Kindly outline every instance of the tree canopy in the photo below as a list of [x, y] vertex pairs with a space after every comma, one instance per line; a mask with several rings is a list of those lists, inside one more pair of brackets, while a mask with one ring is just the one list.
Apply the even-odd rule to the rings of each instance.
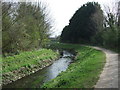
[[45, 9], [46, 9], [46, 6], [42, 5], [42, 3], [35, 3], [35, 4], [28, 2], [15, 3], [7, 2], [3, 2], [2, 5], [2, 17], [3, 15], [2, 22], [2, 48], [3, 54], [6, 53], [15, 53], [19, 51], [26, 51], [40, 48], [45, 46], [48, 41], [49, 41], [48, 39], [51, 26], [51, 23], [46, 19], [48, 18], [47, 16], [48, 14]]
[[115, 9], [118, 11], [112, 12], [112, 11], [108, 5], [108, 9], [109, 8], [107, 12], [106, 10], [106, 14], [103, 14], [103, 12], [99, 4], [95, 2], [89, 2], [85, 4], [78, 9], [70, 20], [68, 26], [65, 26], [62, 32], [60, 39], [61, 42], [68, 43], [73, 43], [88, 44], [104, 46], [104, 47], [113, 49], [117, 51], [120, 50], [119, 45], [120, 47], [119, 39], [120, 41], [120, 2], [117, 2], [116, 5], [117, 8]]
[[70, 18], [69, 24], [67, 27], [66, 25], [62, 32], [61, 37], [61, 41], [64, 42], [68, 42], [75, 43], [84, 42], [84, 41], [86, 42], [90, 42], [91, 38], [102, 28], [103, 24], [103, 13], [99, 4], [95, 2], [87, 2], [89, 3], [85, 4], [77, 10], [71, 19]]

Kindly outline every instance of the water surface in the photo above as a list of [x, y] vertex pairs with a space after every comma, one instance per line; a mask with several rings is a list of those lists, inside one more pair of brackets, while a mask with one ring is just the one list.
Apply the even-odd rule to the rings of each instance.
[[53, 64], [49, 66], [44, 68], [45, 69], [39, 70], [39, 71], [35, 73], [25, 77], [12, 83], [2, 87], [5, 88], [39, 88], [43, 83], [47, 82], [52, 79], [53, 79], [58, 76], [59, 72], [60, 74], [61, 72], [66, 70], [71, 62], [73, 61], [71, 60], [73, 59], [69, 58], [74, 56], [70, 53], [66, 51], [63, 51], [63, 55], [60, 59], [56, 60]]

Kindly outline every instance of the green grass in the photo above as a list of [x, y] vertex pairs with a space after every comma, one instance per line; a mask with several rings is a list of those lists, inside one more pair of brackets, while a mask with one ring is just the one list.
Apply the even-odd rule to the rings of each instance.
[[2, 84], [2, 57], [0, 55], [0, 84]]
[[61, 73], [54, 79], [53, 79], [50, 81], [46, 83], [41, 87], [44, 88], [93, 88], [97, 81], [98, 81], [99, 77], [100, 74], [104, 66], [105, 62], [105, 54], [102, 52], [89, 47], [82, 46], [78, 45], [66, 44], [61, 44], [57, 43], [57, 44], [52, 45], [52, 49], [53, 47], [55, 48], [72, 49], [74, 49], [77, 53], [77, 55], [75, 59], [74, 63], [70, 64], [70, 65], [66, 71]]
[[[57, 58], [58, 54], [49, 49], [40, 49], [40, 50], [25, 52], [23, 52], [18, 55], [11, 56], [5, 57], [2, 58], [2, 62], [3, 60], [2, 65], [2, 71], [3, 75], [5, 73], [11, 72], [15, 70], [20, 69], [22, 67], [31, 68], [35, 66], [33, 65], [39, 65], [37, 66], [44, 64], [42, 61], [55, 59]], [[45, 63], [47, 63], [46, 61]]]

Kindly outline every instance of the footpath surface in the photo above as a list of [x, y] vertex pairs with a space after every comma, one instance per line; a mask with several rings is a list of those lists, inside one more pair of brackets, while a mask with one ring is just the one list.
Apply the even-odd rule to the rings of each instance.
[[106, 63], [101, 74], [99, 79], [95, 86], [95, 88], [119, 88], [118, 82], [119, 82], [118, 78], [119, 74], [118, 76], [119, 73], [118, 73], [120, 69], [118, 66], [119, 61], [118, 63], [119, 59], [118, 61], [119, 57], [118, 59], [119, 54], [111, 51], [109, 50], [105, 50], [107, 49], [96, 47], [92, 47], [94, 48], [98, 50], [99, 50], [103, 51], [106, 55]]

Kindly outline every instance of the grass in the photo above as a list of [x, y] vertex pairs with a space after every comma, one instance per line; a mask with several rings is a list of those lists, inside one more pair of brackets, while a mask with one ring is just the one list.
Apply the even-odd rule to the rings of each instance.
[[[41, 49], [39, 50], [29, 51], [25, 52], [21, 52], [20, 54], [12, 56], [2, 57], [2, 60], [0, 59], [1, 60], [0, 63], [2, 63], [2, 70], [1, 69], [0, 71], [2, 71], [2, 83], [4, 85], [9, 83], [13, 83], [12, 82], [17, 80], [23, 77], [31, 74], [41, 69], [42, 69], [47, 66], [51, 64], [57, 59], [58, 59], [59, 55], [58, 53], [53, 51], [54, 50], [48, 49]], [[42, 80], [42, 78], [39, 79]]]
[[35, 65], [40, 65], [45, 64], [41, 61], [56, 59], [58, 54], [49, 49], [40, 49], [40, 50], [25, 52], [23, 52], [18, 55], [11, 56], [5, 57], [2, 58], [2, 62], [3, 60], [2, 65], [2, 71], [3, 75], [5, 73], [11, 72], [15, 70], [20, 69], [22, 67], [31, 68]]
[[0, 54], [0, 86], [2, 83], [2, 58]]
[[75, 59], [74, 63], [70, 64], [70, 65], [66, 71], [61, 73], [54, 79], [53, 79], [50, 81], [46, 83], [45, 82], [43, 86], [41, 87], [44, 88], [94, 88], [94, 86], [98, 80], [100, 74], [103, 69], [105, 62], [105, 54], [102, 52], [89, 47], [82, 46], [78, 45], [66, 44], [62, 44], [59, 43], [52, 45], [52, 48], [57, 48], [70, 49], [74, 49], [77, 53], [77, 55]]

